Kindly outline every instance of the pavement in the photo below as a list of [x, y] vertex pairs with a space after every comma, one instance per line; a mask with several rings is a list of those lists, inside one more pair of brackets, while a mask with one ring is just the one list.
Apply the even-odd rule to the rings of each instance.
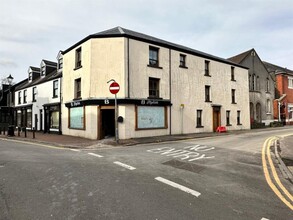
[[[19, 133], [15, 132], [15, 136], [10, 137], [5, 134], [1, 133], [0, 138], [4, 138], [13, 139], [21, 141], [26, 141], [47, 144], [60, 147], [80, 149], [92, 149], [102, 147], [128, 146], [133, 145], [174, 141], [211, 137], [233, 134], [252, 133], [256, 130], [241, 130], [239, 131], [231, 131], [223, 133], [217, 133], [213, 132], [205, 133], [200, 133], [177, 135], [171, 135], [152, 137], [136, 138], [123, 140], [119, 140], [117, 144], [114, 137], [101, 140], [93, 140], [80, 137], [64, 135], [43, 133], [44, 132], [36, 132], [34, 137], [32, 131], [27, 131], [27, 138], [24, 132]], [[287, 136], [280, 139], [280, 143], [278, 148], [278, 152], [280, 157], [292, 174], [293, 172], [293, 135], [291, 136]], [[263, 129], [257, 129], [258, 131], [263, 130], [272, 130], [275, 128], [267, 128]]]

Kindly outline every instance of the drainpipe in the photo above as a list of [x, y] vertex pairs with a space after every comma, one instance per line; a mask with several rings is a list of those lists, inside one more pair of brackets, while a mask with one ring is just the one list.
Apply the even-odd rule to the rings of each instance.
[[181, 104], [180, 106], [181, 120], [181, 134], [183, 134], [183, 114], [184, 104]]

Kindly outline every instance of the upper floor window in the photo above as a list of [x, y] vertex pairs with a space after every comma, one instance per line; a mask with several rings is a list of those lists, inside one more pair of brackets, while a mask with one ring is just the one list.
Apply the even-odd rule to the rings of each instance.
[[63, 57], [60, 57], [58, 60], [58, 70], [62, 69], [63, 67]]
[[210, 91], [210, 86], [205, 86], [205, 102], [211, 102]]
[[231, 67], [231, 81], [235, 81], [235, 67]]
[[149, 65], [152, 66], [158, 67], [159, 65], [159, 48], [151, 47], [150, 45], [149, 50]]
[[46, 71], [46, 66], [45, 65], [41, 67], [41, 76], [44, 76]]
[[205, 60], [205, 76], [210, 76], [210, 61]]
[[79, 78], [75, 80], [75, 93], [74, 98], [77, 99], [81, 99], [81, 78]]
[[36, 87], [33, 87], [32, 90], [32, 101], [35, 102], [36, 100], [36, 96], [37, 92]]
[[256, 75], [254, 74], [253, 73], [252, 77], [251, 90], [254, 91], [256, 90]]
[[186, 55], [182, 54], [180, 54], [180, 63], [179, 67], [186, 67]]
[[288, 88], [293, 89], [293, 77], [288, 77]]
[[18, 94], [18, 104], [21, 104], [21, 91], [19, 91]]
[[259, 91], [260, 89], [260, 79], [258, 75], [256, 78], [256, 90]]
[[58, 96], [58, 80], [54, 80], [56, 81], [53, 81], [53, 98], [59, 97]]
[[32, 81], [32, 72], [30, 72], [29, 75], [29, 81]]
[[154, 98], [159, 98], [159, 88], [160, 84], [159, 86], [160, 79], [154, 78], [149, 78], [149, 97]]
[[232, 104], [236, 104], [235, 91], [237, 90], [233, 89], [231, 91]]
[[23, 103], [27, 103], [27, 90], [24, 90], [23, 95]]
[[80, 47], [76, 49], [75, 62], [75, 68], [80, 68], [82, 66], [81, 63], [81, 54], [82, 50], [81, 47]]
[[266, 91], [269, 92], [270, 88], [270, 82], [268, 77], [266, 80]]

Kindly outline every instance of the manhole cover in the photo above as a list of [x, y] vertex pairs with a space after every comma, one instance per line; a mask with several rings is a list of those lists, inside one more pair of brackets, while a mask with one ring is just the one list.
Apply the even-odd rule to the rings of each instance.
[[162, 164], [171, 166], [175, 168], [181, 169], [189, 171], [196, 173], [200, 173], [201, 171], [205, 169], [205, 167], [203, 166], [198, 165], [191, 163], [184, 162], [173, 159], [174, 160], [167, 161], [163, 163]]

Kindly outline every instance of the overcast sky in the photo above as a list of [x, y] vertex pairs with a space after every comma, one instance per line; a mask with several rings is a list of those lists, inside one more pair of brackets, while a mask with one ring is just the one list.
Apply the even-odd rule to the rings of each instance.
[[293, 70], [293, 0], [173, 0], [0, 0], [0, 79], [11, 74], [15, 78], [15, 83], [28, 77], [27, 71], [29, 66], [35, 66], [39, 67], [42, 59], [55, 61], [59, 50], [64, 50], [88, 35], [119, 26], [156, 37], [224, 58], [228, 58], [255, 47], [258, 54], [262, 60], [288, 68]]

